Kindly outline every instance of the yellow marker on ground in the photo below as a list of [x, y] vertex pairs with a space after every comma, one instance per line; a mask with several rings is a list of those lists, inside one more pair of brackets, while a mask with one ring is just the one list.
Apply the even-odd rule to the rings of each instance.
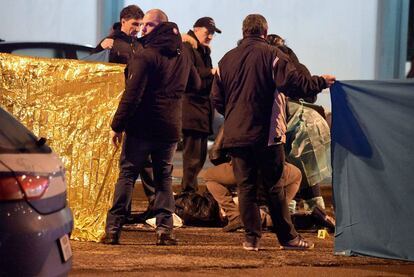
[[329, 237], [329, 235], [326, 229], [320, 229], [319, 228], [317, 237], [320, 239], [324, 239], [328, 237]]

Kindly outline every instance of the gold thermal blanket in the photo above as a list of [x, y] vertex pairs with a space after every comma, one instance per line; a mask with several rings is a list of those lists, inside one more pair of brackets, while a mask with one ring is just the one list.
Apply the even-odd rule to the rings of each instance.
[[120, 65], [72, 60], [26, 57], [0, 53], [0, 106], [12, 114], [39, 137], [45, 137], [49, 146], [61, 157], [65, 165], [68, 188], [68, 201], [74, 215], [75, 225], [72, 235], [72, 239], [92, 241], [99, 241], [104, 233], [104, 226], [107, 212], [111, 204], [114, 185], [117, 177], [119, 153], [111, 144], [109, 136], [110, 123], [124, 89], [124, 66]]

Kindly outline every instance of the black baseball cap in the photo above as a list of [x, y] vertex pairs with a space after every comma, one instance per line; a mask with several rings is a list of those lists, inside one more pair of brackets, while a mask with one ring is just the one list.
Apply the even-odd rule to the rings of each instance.
[[208, 31], [212, 33], [214, 32], [221, 33], [221, 30], [216, 27], [215, 24], [214, 20], [210, 17], [201, 17], [203, 18], [199, 18], [195, 23], [193, 27], [203, 27], [207, 28]]

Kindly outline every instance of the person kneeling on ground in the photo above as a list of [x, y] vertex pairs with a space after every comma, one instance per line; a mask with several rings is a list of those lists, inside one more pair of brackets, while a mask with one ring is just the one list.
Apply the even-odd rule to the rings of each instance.
[[[223, 125], [219, 131], [213, 146], [209, 152], [209, 157], [211, 161], [215, 166], [207, 169], [204, 176], [206, 183], [207, 190], [211, 193], [225, 214], [228, 220], [228, 224], [222, 230], [226, 232], [234, 232], [243, 227], [240, 217], [239, 207], [235, 197], [237, 187], [232, 165], [230, 159], [222, 147]], [[285, 161], [282, 176], [279, 181], [283, 183], [290, 212], [292, 217], [292, 221], [297, 229], [309, 229], [318, 226], [328, 228], [328, 232], [334, 232], [335, 222], [331, 217], [327, 216], [324, 210], [318, 207], [313, 207], [310, 213], [296, 213], [296, 202], [294, 199], [296, 196], [302, 180], [302, 173], [297, 167]], [[267, 209], [263, 188], [260, 184], [260, 178], [258, 178], [258, 206], [263, 207], [265, 214]], [[262, 222], [263, 225], [270, 226], [272, 225], [270, 218], [265, 216], [266, 222]]]
[[[228, 223], [222, 230], [226, 232], [233, 232], [243, 227], [240, 217], [240, 214], [238, 205], [233, 199], [233, 195], [232, 191], [234, 191], [236, 187], [236, 182], [231, 162], [227, 162], [207, 169], [204, 176], [208, 190], [213, 196], [225, 213], [228, 219]], [[285, 162], [282, 175], [279, 181], [284, 183], [283, 187], [285, 188], [286, 197], [288, 202], [292, 201], [298, 190], [301, 180], [301, 175], [300, 170], [293, 165]]]

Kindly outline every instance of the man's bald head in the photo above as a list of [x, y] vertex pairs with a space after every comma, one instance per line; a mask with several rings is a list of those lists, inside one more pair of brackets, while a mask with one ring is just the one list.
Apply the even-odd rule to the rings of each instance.
[[150, 14], [157, 18], [160, 22], [168, 22], [168, 17], [162, 10], [158, 9], [152, 9], [148, 11], [147, 12], [145, 15]]
[[168, 22], [168, 18], [167, 16], [162, 10], [158, 9], [152, 9], [148, 11], [147, 12], [143, 19], [142, 34], [143, 36], [147, 35], [157, 26], [161, 23], [164, 22]]

